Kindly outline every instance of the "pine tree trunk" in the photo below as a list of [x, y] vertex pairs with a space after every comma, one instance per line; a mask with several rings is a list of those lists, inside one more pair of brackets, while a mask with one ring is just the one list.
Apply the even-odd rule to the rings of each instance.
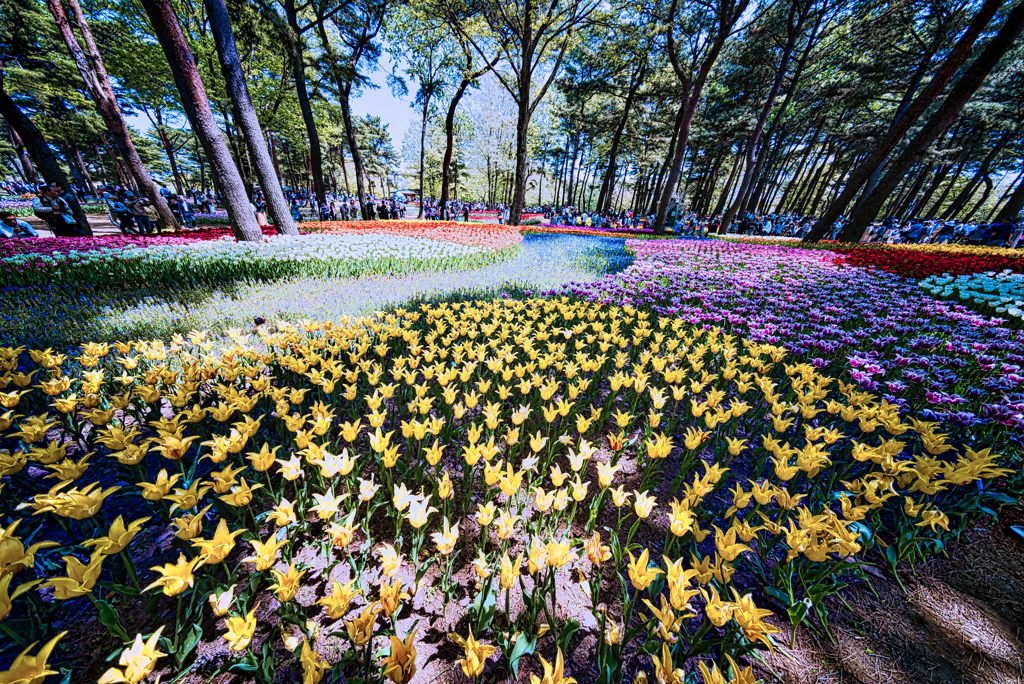
[[74, 142], [69, 140], [68, 145], [76, 164], [77, 168], [85, 183], [85, 187], [89, 189], [91, 196], [97, 197], [96, 189], [88, 170], [83, 161], [80, 150]]
[[265, 129], [266, 133], [266, 137], [268, 144], [268, 150], [273, 164], [274, 172], [277, 182], [278, 187], [281, 189], [283, 195], [283, 179], [280, 167], [278, 153], [276, 147], [274, 135], [269, 129]]
[[285, 0], [284, 6], [287, 23], [292, 33], [288, 52], [292, 69], [298, 103], [307, 134], [310, 150], [310, 169], [314, 193], [319, 204], [325, 202], [320, 141], [315, 119], [311, 107], [305, 76], [306, 66], [304, 62], [301, 33], [298, 26], [297, 10], [293, 0]]
[[60, 0], [47, 0], [47, 5], [56, 22], [57, 27], [86, 86], [96, 105], [97, 109], [122, 156], [138, 188], [154, 205], [164, 226], [174, 230], [178, 229], [178, 224], [164, 198], [146, 169], [131, 139], [128, 126], [119, 107], [101, 57], [84, 15], [77, 0], [69, 0], [69, 5], [82, 34], [87, 50], [83, 51], [72, 29]]
[[[425, 196], [425, 150], [427, 126], [427, 120], [429, 112], [430, 95], [424, 99], [422, 110], [421, 121], [419, 172], [419, 189], [421, 196]], [[442, 202], [440, 208], [441, 214], [441, 218], [447, 218], [447, 207], [445, 202]], [[422, 201], [419, 207], [417, 218], [422, 218], [424, 209]]]
[[104, 147], [104, 150], [114, 167], [117, 176], [122, 187], [138, 190], [130, 174], [126, 172], [124, 166], [115, 149], [109, 142], [105, 134], [101, 134], [100, 139]]
[[[67, 178], [56, 157], [42, 134], [27, 115], [23, 113], [3, 87], [3, 81], [0, 77], [0, 114], [21, 140], [22, 144], [35, 163], [35, 167], [46, 183], [59, 183], [66, 189], [70, 187]], [[92, 235], [92, 230], [76, 199], [72, 196], [69, 202], [77, 212], [77, 223], [80, 230], [86, 235]]]
[[837, 170], [841, 167], [843, 152], [840, 152], [829, 166], [827, 174], [819, 187], [816, 195], [808, 211], [807, 215], [813, 217], [816, 213], [818, 207]]
[[[356, 177], [357, 194], [363, 220], [367, 220], [369, 216], [366, 204], [366, 173], [363, 163], [362, 156], [358, 149], [354, 125], [352, 120], [349, 99], [350, 94], [348, 88], [341, 88], [345, 84], [339, 83], [339, 89], [341, 93], [340, 99], [346, 138], [353, 160], [353, 164]], [[421, 191], [420, 201], [421, 207], [424, 199]]]
[[784, 80], [796, 43], [809, 9], [809, 5], [801, 5], [798, 0], [792, 0], [787, 25], [787, 41], [783, 49], [780, 61], [773, 84], [756, 123], [747, 148], [745, 169], [736, 198], [723, 218], [718, 231], [719, 234], [726, 234], [730, 225], [740, 210], [750, 187], [757, 161], [757, 152], [761, 136]]
[[[736, 156], [726, 183], [719, 197], [712, 215], [720, 215], [732, 191], [735, 178], [738, 171], [742, 165], [746, 146], [740, 145], [737, 151]], [[751, 144], [748, 140], [747, 147]], [[708, 195], [710, 200], [711, 193]]]
[[1018, 179], [1018, 185], [1010, 197], [999, 211], [995, 218], [999, 221], [1009, 219], [1015, 219], [1024, 209], [1024, 172]]
[[184, 191], [184, 187], [171, 143], [162, 124], [162, 117], [158, 110], [156, 113], [157, 124], [155, 129], [169, 163], [175, 185], [176, 192], [180, 195]]
[[[864, 163], [852, 173], [839, 197], [831, 203], [804, 240], [808, 242], [817, 242], [828, 231], [847, 208], [857, 194], [879, 166], [883, 164], [902, 139], [928, 108], [942, 93], [949, 82], [969, 57], [975, 41], [1005, 0], [986, 0], [979, 11], [927, 85], [892, 126], [886, 135], [874, 148]], [[860, 233], [869, 221], [863, 223]], [[851, 227], [848, 223], [844, 232]]]
[[985, 157], [974, 176], [965, 187], [942, 216], [940, 220], [949, 220], [955, 217], [967, 203], [983, 179], [988, 177], [990, 166], [1010, 141], [1018, 133], [1019, 129], [1006, 131], [997, 143]]
[[244, 135], [249, 151], [255, 159], [252, 165], [266, 201], [268, 211], [279, 234], [299, 235], [290, 213], [290, 209], [282, 191], [276, 167], [276, 160], [272, 158], [265, 143], [261, 127], [249, 94], [239, 58], [226, 5], [224, 0], [203, 0], [210, 24], [227, 90], [231, 97], [236, 124]]
[[198, 137], [211, 168], [211, 175], [221, 192], [237, 241], [261, 241], [263, 236], [250, 205], [243, 182], [222, 134], [217, 125], [193, 55], [169, 0], [143, 0], [144, 7], [171, 68], [182, 104], [194, 133]]
[[842, 241], [847, 242], [859, 241], [869, 223], [909, 169], [940, 134], [948, 128], [959, 115], [963, 107], [982, 84], [990, 72], [1004, 55], [1009, 51], [1024, 28], [1024, 2], [1019, 2], [1008, 15], [999, 31], [987, 44], [979, 57], [971, 64], [952, 88], [944, 101], [901, 153], [892, 163], [874, 191], [864, 202], [864, 210], [860, 215], [854, 216], [843, 232]]
[[12, 125], [8, 122], [7, 128], [11, 144], [14, 149], [21, 168], [24, 180], [28, 184], [34, 186], [38, 183], [38, 175], [27, 153], [20, 137]]
[[989, 175], [986, 175], [982, 180], [985, 186], [985, 189], [981, 197], [971, 210], [967, 214], [964, 218], [965, 223], [971, 221], [977, 211], [978, 211], [990, 195], [993, 188], [993, 183]]
[[604, 212], [608, 210], [613, 193], [613, 182], [616, 177], [617, 168], [616, 164], [621, 138], [627, 123], [636, 93], [643, 81], [647, 66], [647, 61], [645, 57], [637, 72], [631, 79], [630, 84], [623, 107], [623, 111], [613, 135], [608, 156], [608, 163], [603, 178], [597, 202], [597, 211]]

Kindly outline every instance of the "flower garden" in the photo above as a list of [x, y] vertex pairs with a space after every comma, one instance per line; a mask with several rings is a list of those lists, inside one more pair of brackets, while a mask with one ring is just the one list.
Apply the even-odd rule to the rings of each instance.
[[[765, 658], [792, 645], [801, 629], [832, 639], [843, 596], [884, 576], [902, 584], [970, 527], [988, 523], [1021, 496], [1024, 337], [1004, 320], [949, 299], [984, 285], [915, 280], [830, 250], [707, 240], [623, 240], [613, 235], [526, 235], [507, 225], [409, 222], [303, 224], [308, 235], [245, 246], [219, 239], [221, 234], [50, 246], [3, 255], [3, 264], [27, 267], [5, 281], [6, 345], [0, 352], [0, 629], [11, 644], [0, 651], [0, 682], [144, 682], [430, 682], [529, 681], [533, 684], [639, 682], [748, 684], [776, 680]], [[55, 298], [46, 306], [79, 318], [150, 282], [163, 289], [233, 286], [208, 297], [243, 297], [247, 307], [290, 291], [296, 314], [237, 319], [216, 308], [206, 320], [232, 323], [221, 332], [169, 326], [160, 337], [85, 339], [46, 349], [25, 324], [33, 293]], [[384, 299], [345, 300], [352, 288], [394, 292]]]

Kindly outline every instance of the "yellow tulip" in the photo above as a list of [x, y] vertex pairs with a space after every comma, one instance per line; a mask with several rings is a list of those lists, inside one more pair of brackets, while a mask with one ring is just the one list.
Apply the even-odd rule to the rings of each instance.
[[311, 648], [308, 640], [304, 639], [302, 650], [300, 656], [300, 663], [303, 669], [303, 684], [318, 684], [323, 678], [325, 672], [330, 666], [322, 657], [318, 652]]
[[520, 520], [520, 516], [513, 516], [507, 511], [502, 511], [498, 516], [497, 522], [498, 528], [498, 535], [501, 540], [506, 540], [512, 537], [515, 533], [515, 526], [517, 521]]
[[453, 488], [453, 484], [447, 471], [444, 471], [442, 479], [438, 484], [437, 493], [440, 499], [445, 500], [452, 497], [454, 493]]
[[562, 651], [558, 647], [556, 659], [554, 665], [545, 660], [542, 656], [540, 658], [543, 670], [543, 677], [538, 677], [535, 675], [531, 675], [531, 684], [577, 684], [574, 678], [564, 676], [564, 663]]
[[51, 578], [40, 586], [54, 588], [54, 598], [62, 600], [83, 596], [90, 593], [99, 577], [105, 556], [102, 550], [98, 548], [93, 551], [88, 564], [84, 564], [72, 555], [63, 557], [67, 570], [67, 576]]
[[228, 644], [229, 649], [235, 652], [240, 652], [246, 649], [250, 644], [255, 631], [257, 621], [255, 615], [259, 605], [258, 603], [253, 609], [248, 612], [244, 618], [238, 616], [234, 616], [227, 618], [226, 623], [227, 632], [221, 636]]
[[508, 557], [507, 553], [504, 553], [500, 562], [500, 582], [503, 589], [509, 590], [514, 586], [520, 575], [520, 569], [523, 557], [522, 553], [513, 561]]
[[496, 507], [493, 501], [486, 504], [487, 505], [480, 506], [476, 514], [477, 522], [483, 527], [488, 526], [494, 519], [496, 512]]
[[276, 446], [271, 449], [265, 443], [259, 452], [247, 452], [247, 458], [251, 463], [254, 469], [259, 472], [266, 472], [276, 461], [277, 450], [281, 447]]
[[613, 466], [607, 463], [597, 463], [598, 482], [599, 488], [604, 489], [609, 487], [613, 484], [616, 473], [624, 466], [619, 465]]
[[202, 563], [201, 557], [197, 557], [190, 561], [186, 561], [184, 554], [180, 554], [175, 564], [168, 563], [163, 566], [156, 566], [149, 569], [161, 574], [161, 577], [146, 587], [143, 591], [147, 591], [155, 587], [161, 587], [165, 596], [175, 596], [194, 585], [194, 572]]
[[360, 525], [353, 525], [354, 521], [355, 511], [353, 511], [343, 526], [335, 522], [331, 522], [328, 530], [333, 546], [340, 548], [344, 548], [350, 545], [355, 531], [359, 529]]
[[87, 547], [95, 545], [106, 555], [114, 555], [125, 549], [128, 545], [141, 530], [143, 525], [152, 518], [148, 517], [139, 518], [125, 527], [123, 517], [119, 515], [111, 525], [106, 536], [84, 541], [82, 545]]
[[131, 684], [137, 684], [149, 676], [155, 668], [156, 661], [167, 654], [156, 649], [163, 627], [161, 625], [150, 637], [147, 641], [143, 642], [141, 634], [137, 634], [132, 646], [122, 651], [118, 663], [123, 669], [110, 668], [98, 679], [98, 684], [116, 684], [124, 682]]
[[266, 542], [261, 542], [257, 539], [250, 542], [254, 550], [254, 555], [243, 559], [241, 562], [250, 562], [255, 564], [257, 571], [264, 571], [270, 569], [275, 564], [278, 550], [286, 543], [287, 539], [283, 538], [279, 541], [272, 535]]
[[551, 567], [556, 569], [560, 568], [577, 559], [577, 555], [570, 550], [571, 544], [569, 540], [560, 542], [550, 541], [545, 545], [546, 557], [546, 563]]
[[413, 628], [404, 641], [393, 635], [390, 638], [391, 646], [389, 655], [383, 659], [382, 663], [385, 677], [394, 684], [407, 684], [411, 681], [417, 670], [416, 665], [416, 659], [417, 653], [414, 642], [417, 630]]
[[232, 487], [230, 494], [224, 495], [217, 498], [232, 506], [241, 507], [249, 505], [253, 497], [253, 492], [263, 487], [263, 484], [248, 485], [250, 484], [243, 479], [238, 486]]
[[778, 628], [763, 622], [763, 618], [774, 614], [770, 610], [757, 608], [750, 594], [741, 597], [735, 589], [731, 588], [735, 603], [730, 604], [732, 608], [732, 614], [741, 628], [744, 638], [751, 642], [760, 641], [771, 649], [771, 642], [767, 635], [780, 632]]
[[648, 517], [652, 511], [656, 501], [653, 496], [645, 492], [634, 491], [635, 500], [634, 505], [634, 511], [639, 518], [644, 519]]
[[539, 453], [546, 446], [548, 439], [538, 430], [536, 434], [530, 438], [530, 447], [533, 452]]
[[663, 459], [667, 457], [675, 446], [671, 437], [664, 434], [655, 435], [653, 440], [649, 439], [645, 442], [648, 452], [648, 456], [652, 459]]
[[632, 584], [636, 590], [641, 591], [646, 590], [659, 574], [665, 574], [660, 568], [654, 567], [648, 567], [649, 559], [649, 551], [645, 548], [638, 558], [634, 558], [632, 552], [629, 552], [630, 563], [628, 565], [628, 574]]
[[295, 510], [295, 502], [291, 502], [286, 498], [282, 498], [281, 502], [269, 513], [268, 518], [272, 521], [279, 527], [283, 527], [297, 522], [297, 516]]
[[212, 540], [198, 539], [192, 541], [192, 546], [196, 548], [204, 565], [216, 565], [225, 560], [235, 545], [234, 538], [247, 531], [243, 528], [230, 533], [225, 519], [221, 518]]
[[378, 601], [368, 605], [358, 617], [344, 622], [350, 639], [356, 647], [361, 647], [372, 639], [377, 613], [381, 610]]
[[382, 580], [381, 585], [379, 602], [381, 615], [386, 619], [399, 610], [402, 601], [410, 599], [412, 595], [402, 591], [402, 578], [396, 578], [393, 584], [389, 585]]
[[385, 543], [380, 547], [381, 572], [383, 577], [392, 578], [397, 573], [401, 565], [404, 556], [398, 554], [395, 548], [391, 544]]
[[[651, 655], [654, 663], [656, 679], [660, 684], [683, 684], [685, 677], [685, 672], [681, 669], [673, 669], [673, 662], [670, 647], [667, 642], [662, 642], [660, 656]], [[704, 684], [710, 684], [706, 679]]]
[[339, 504], [345, 499], [347, 495], [335, 497], [331, 491], [320, 494], [313, 494], [313, 498], [318, 503], [310, 508], [311, 511], [316, 512], [319, 519], [324, 520], [330, 519], [338, 513], [339, 509]]
[[277, 598], [280, 602], [285, 603], [293, 599], [301, 586], [301, 579], [306, 571], [297, 571], [293, 562], [284, 573], [276, 569], [271, 569], [271, 573], [275, 580], [274, 584], [267, 588], [274, 591]]
[[429, 506], [430, 501], [428, 497], [420, 499], [414, 499], [409, 506], [409, 511], [407, 518], [411, 526], [416, 529], [420, 529], [427, 523], [430, 513], [437, 512], [437, 509]]
[[202, 533], [202, 526], [205, 515], [213, 505], [211, 504], [205, 507], [195, 514], [185, 514], [178, 518], [170, 520], [178, 529], [174, 536], [184, 541], [189, 541]]
[[569, 477], [568, 473], [563, 473], [557, 463], [551, 466], [549, 473], [552, 483], [555, 488], [561, 487], [566, 479]]
[[483, 672], [487, 659], [495, 653], [497, 647], [481, 644], [475, 640], [470, 630], [468, 638], [461, 640], [464, 652], [464, 657], [459, 662], [465, 675], [472, 679], [480, 676]]
[[588, 559], [595, 567], [599, 566], [604, 562], [610, 559], [612, 555], [609, 546], [601, 544], [601, 538], [599, 532], [595, 531], [591, 537], [584, 542], [584, 546]]
[[359, 495], [360, 502], [366, 502], [373, 499], [380, 487], [380, 485], [375, 484], [373, 475], [372, 474], [370, 480], [365, 480], [362, 478], [357, 478], [360, 484]]
[[234, 599], [233, 593], [235, 585], [231, 585], [228, 589], [218, 594], [212, 592], [208, 598], [212, 611], [216, 617], [224, 617], [229, 611]]
[[432, 533], [431, 536], [440, 554], [446, 556], [453, 552], [459, 536], [459, 527], [457, 522], [454, 526], [450, 526], [448, 519], [446, 517], [443, 522], [443, 531]]
[[669, 599], [674, 609], [683, 613], [682, 617], [694, 617], [689, 604], [691, 599], [700, 592], [696, 589], [690, 589], [690, 581], [697, 575], [697, 571], [693, 569], [682, 569], [682, 558], [673, 561], [664, 556], [666, 567], [666, 577], [670, 592]]
[[327, 615], [330, 619], [335, 620], [342, 618], [348, 610], [351, 600], [357, 595], [362, 593], [362, 589], [353, 589], [356, 580], [354, 579], [343, 585], [336, 580], [332, 580], [332, 593], [323, 598], [318, 600], [316, 603], [325, 607]]
[[721, 599], [714, 587], [710, 586], [706, 590], [702, 587], [700, 591], [706, 602], [705, 613], [709, 620], [713, 624], [717, 627], [722, 627], [729, 621], [732, 616], [734, 605]]
[[29, 652], [38, 642], [33, 643], [16, 657], [9, 669], [0, 673], [0, 682], [7, 684], [41, 684], [50, 675], [59, 674], [54, 670], [48, 669], [47, 661], [58, 641], [66, 635], [68, 631], [63, 631], [44, 645], [40, 649], [34, 656], [28, 656]]
[[589, 482], [582, 482], [578, 473], [571, 484], [572, 488], [572, 497], [575, 501], [580, 502], [586, 498], [589, 486]]
[[612, 503], [618, 508], [620, 508], [628, 503], [628, 500], [631, 494], [625, 491], [623, 485], [618, 487], [609, 489], [612, 495]]
[[280, 468], [280, 475], [286, 480], [293, 481], [303, 476], [302, 466], [302, 462], [297, 455], [293, 454], [291, 458], [285, 461], [280, 459], [277, 463]]

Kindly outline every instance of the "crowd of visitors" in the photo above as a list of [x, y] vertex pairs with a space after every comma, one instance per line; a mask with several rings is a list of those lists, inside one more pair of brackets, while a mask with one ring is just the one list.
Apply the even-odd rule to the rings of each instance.
[[[894, 216], [885, 220], [872, 223], [860, 242], [867, 243], [912, 244], [931, 244], [954, 243], [1017, 248], [1024, 233], [1024, 219], [1019, 218], [982, 222], [912, 218], [901, 220]], [[800, 238], [808, 234], [816, 221], [815, 217], [790, 214], [759, 216], [748, 214], [739, 223], [735, 232], [742, 234]], [[703, 221], [710, 231], [716, 231], [721, 224], [721, 216], [706, 218], [692, 218], [685, 219], [699, 222]], [[849, 220], [841, 217], [824, 239], [837, 239]]]
[[[290, 202], [292, 216], [296, 221], [304, 220], [303, 210], [322, 221], [351, 221], [360, 220], [361, 216], [358, 198], [352, 195], [327, 193], [323, 203], [318, 203], [314, 195], [305, 191], [294, 192], [286, 191], [286, 197]], [[405, 204], [393, 198], [379, 198], [371, 194], [366, 201], [367, 220], [384, 220], [404, 218], [406, 211]], [[262, 201], [261, 195], [258, 200]]]
[[[129, 188], [113, 185], [100, 186], [98, 199], [91, 196], [85, 188], [73, 184], [69, 189], [57, 183], [35, 187], [15, 181], [0, 181], [0, 194], [32, 196], [33, 211], [57, 236], [70, 237], [86, 235], [80, 222], [83, 202], [104, 200], [111, 219], [125, 235], [143, 235], [161, 232], [161, 219], [152, 203]], [[984, 222], [891, 217], [871, 224], [861, 241], [880, 243], [956, 243], [1017, 248], [1024, 237], [1024, 217]], [[597, 212], [570, 206], [545, 206], [527, 207], [523, 213], [540, 213], [549, 224], [609, 229], [648, 230], [654, 225], [655, 216], [638, 214], [628, 210], [617, 212]], [[321, 204], [310, 191], [285, 191], [295, 221], [314, 219], [348, 221], [361, 219], [358, 198], [349, 194], [328, 194]], [[732, 231], [743, 235], [798, 238], [806, 237], [817, 218], [789, 213], [760, 215], [748, 213], [733, 224]], [[159, 189], [183, 229], [196, 228], [196, 213], [214, 215], [219, 202], [215, 192], [194, 190], [180, 195], [164, 183]], [[508, 223], [510, 208], [505, 204], [450, 200], [442, 206], [439, 200], [429, 197], [423, 201], [423, 217], [428, 220], [469, 221], [472, 212], [496, 212], [498, 223]], [[721, 226], [722, 215], [702, 216], [683, 211], [674, 203], [668, 213], [666, 224], [670, 231], [686, 234], [716, 234]], [[369, 221], [406, 218], [407, 204], [398, 194], [390, 198], [367, 197], [366, 211]], [[31, 237], [39, 235], [32, 227], [9, 212], [0, 213], [0, 237]], [[265, 199], [257, 188], [250, 206], [261, 226], [268, 225]], [[849, 220], [845, 217], [838, 220], [824, 239], [837, 239]]]

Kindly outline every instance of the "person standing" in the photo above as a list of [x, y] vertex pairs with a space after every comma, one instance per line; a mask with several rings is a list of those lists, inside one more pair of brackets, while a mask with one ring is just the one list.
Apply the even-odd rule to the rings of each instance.
[[85, 234], [79, 228], [77, 220], [69, 203], [63, 196], [65, 190], [61, 184], [55, 182], [40, 188], [40, 192], [33, 200], [33, 212], [39, 218], [44, 220], [57, 237], [80, 237]]
[[140, 196], [133, 199], [128, 206], [131, 216], [138, 228], [139, 233], [145, 235], [153, 231], [153, 227], [147, 209], [149, 202], [146, 198]]
[[5, 238], [22, 238], [39, 237], [38, 233], [26, 221], [20, 220], [8, 211], [0, 213], [0, 237]]

